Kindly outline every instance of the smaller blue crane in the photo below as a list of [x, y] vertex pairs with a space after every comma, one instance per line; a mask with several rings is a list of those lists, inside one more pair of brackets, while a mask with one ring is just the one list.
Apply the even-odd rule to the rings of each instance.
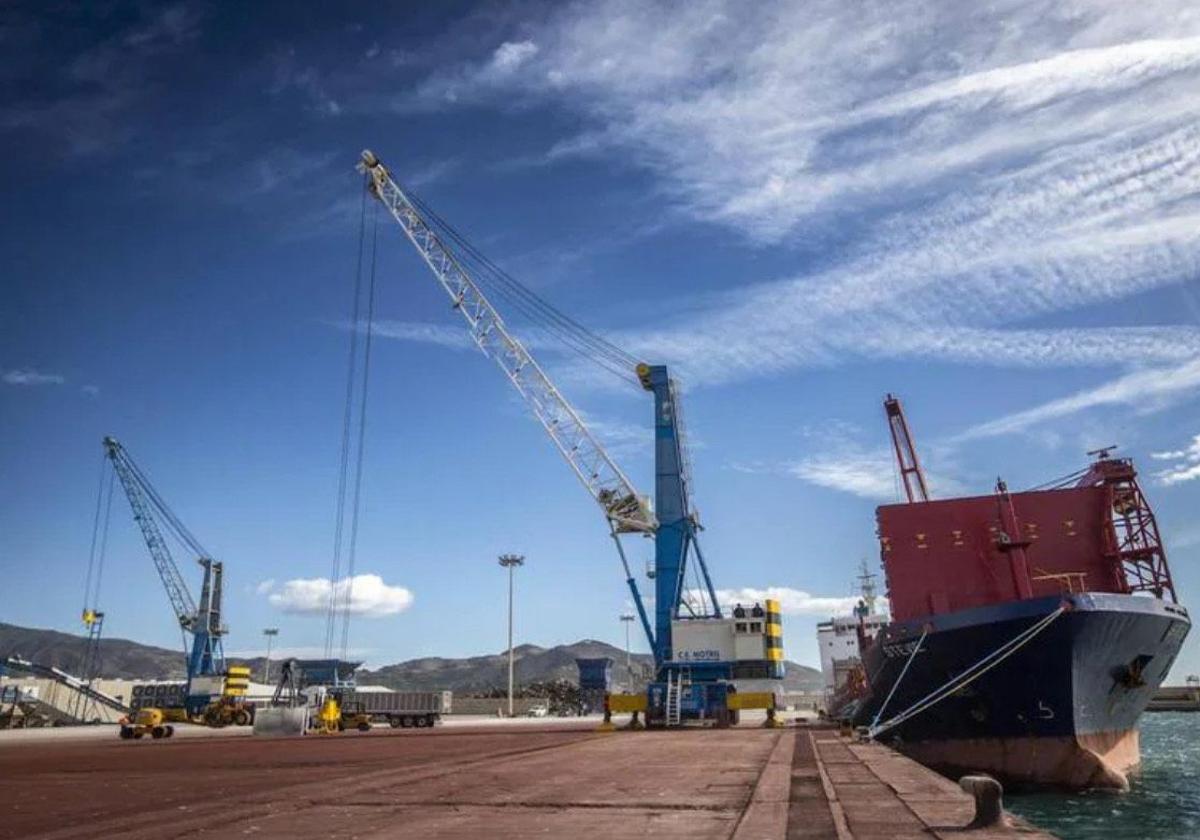
[[[228, 630], [221, 622], [223, 564], [214, 559], [174, 513], [120, 443], [112, 437], [105, 437], [103, 442], [107, 457], [119, 479], [184, 636], [184, 647], [187, 652], [187, 634], [192, 637], [186, 665], [187, 681], [184, 706], [189, 716], [199, 715], [222, 691], [225, 663], [221, 638]], [[200, 600], [198, 606], [171, 554], [164, 529], [194, 556], [204, 571]]]

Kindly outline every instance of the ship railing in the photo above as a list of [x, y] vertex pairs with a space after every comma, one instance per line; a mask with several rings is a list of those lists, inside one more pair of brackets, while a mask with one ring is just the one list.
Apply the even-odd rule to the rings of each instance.
[[1031, 581], [1039, 581], [1052, 580], [1058, 582], [1063, 592], [1070, 594], [1074, 594], [1086, 592], [1086, 581], [1087, 573], [1081, 572], [1050, 573], [1040, 569], [1035, 569], [1039, 574], [1030, 577]]

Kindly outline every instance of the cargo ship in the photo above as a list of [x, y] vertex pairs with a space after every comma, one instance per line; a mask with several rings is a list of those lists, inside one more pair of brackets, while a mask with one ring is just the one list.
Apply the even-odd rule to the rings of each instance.
[[1013, 787], [1125, 789], [1140, 762], [1138, 720], [1168, 673], [1191, 627], [1187, 610], [1178, 602], [1155, 518], [1140, 486], [1132, 460], [1112, 456], [1112, 447], [1087, 454], [1095, 460], [1079, 472], [1039, 489], [1013, 493], [999, 480], [993, 495], [931, 500], [900, 401], [889, 395], [884, 405], [907, 502], [878, 507], [876, 524], [892, 617], [873, 634], [864, 622], [858, 633], [861, 668], [836, 694], [829, 711], [922, 763], [950, 775], [984, 771]]

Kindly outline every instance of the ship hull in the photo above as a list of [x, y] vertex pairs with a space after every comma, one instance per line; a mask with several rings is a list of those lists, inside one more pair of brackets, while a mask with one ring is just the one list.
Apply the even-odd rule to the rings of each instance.
[[[1105, 593], [1090, 593], [1011, 602], [888, 625], [863, 655], [869, 687], [853, 714], [856, 726], [883, 727], [877, 737], [924, 764], [952, 775], [983, 771], [1015, 787], [1124, 788], [1140, 762], [1137, 722], [1173, 663], [1191, 626], [1185, 609], [1153, 598]], [[918, 705], [1062, 606], [1065, 610], [1008, 657], [995, 657], [978, 678], [911, 717], [897, 721], [897, 716]]]

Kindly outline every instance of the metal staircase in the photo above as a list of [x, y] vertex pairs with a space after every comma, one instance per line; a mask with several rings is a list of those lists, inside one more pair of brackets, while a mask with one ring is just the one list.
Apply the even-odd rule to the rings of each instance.
[[[667, 675], [667, 688], [665, 704], [665, 720], [667, 726], [676, 726], [680, 724], [682, 719], [681, 710], [682, 690], [685, 684], [685, 673], [681, 670], [670, 670]], [[691, 682], [690, 677], [686, 681], [687, 685]]]

